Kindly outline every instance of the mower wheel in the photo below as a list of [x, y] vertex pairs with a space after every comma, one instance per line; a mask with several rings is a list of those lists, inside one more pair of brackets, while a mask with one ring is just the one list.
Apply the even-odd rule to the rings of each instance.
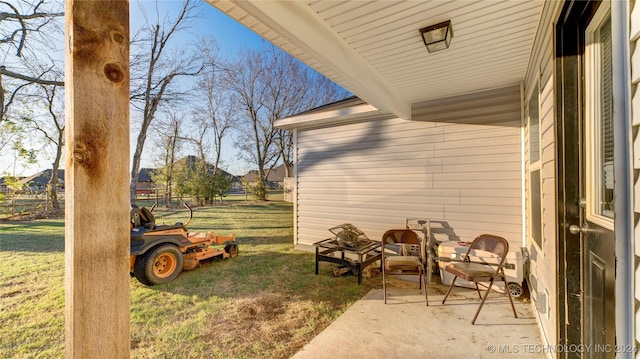
[[238, 248], [236, 244], [227, 244], [224, 249], [225, 249], [225, 253], [226, 251], [230, 256], [231, 257], [236, 257], [238, 254]]
[[169, 282], [178, 276], [182, 270], [184, 258], [182, 253], [175, 245], [167, 244], [156, 247], [150, 250], [136, 260], [134, 267], [134, 275], [140, 282], [146, 285], [155, 285]]

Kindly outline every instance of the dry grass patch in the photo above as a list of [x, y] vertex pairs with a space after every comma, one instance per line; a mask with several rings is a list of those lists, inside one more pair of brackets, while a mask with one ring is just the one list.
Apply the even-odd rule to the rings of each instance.
[[[314, 253], [295, 251], [292, 244], [292, 209], [290, 204], [268, 202], [264, 203], [240, 204], [194, 209], [194, 219], [190, 227], [192, 231], [215, 230], [220, 236], [235, 233], [239, 243], [239, 256], [227, 260], [210, 262], [195, 270], [184, 272], [173, 281], [164, 285], [148, 287], [131, 278], [131, 358], [153, 358], [181, 359], [230, 358], [289, 358], [373, 287], [380, 287], [380, 277], [365, 278], [359, 287], [354, 277], [332, 277], [333, 264], [321, 263], [319, 275], [315, 275]], [[64, 226], [61, 219], [13, 223], [0, 223], [0, 349], [0, 358], [58, 358], [64, 356]], [[173, 223], [185, 220], [185, 210], [156, 210], [158, 222]]]
[[218, 342], [227, 349], [227, 354], [231, 356], [247, 356], [267, 358], [284, 358], [289, 357], [315, 336], [318, 325], [323, 322], [322, 313], [318, 312], [312, 301], [304, 300], [297, 296], [287, 295], [279, 293], [262, 292], [250, 297], [238, 299], [225, 304], [220, 315], [210, 320], [211, 333], [216, 335]]

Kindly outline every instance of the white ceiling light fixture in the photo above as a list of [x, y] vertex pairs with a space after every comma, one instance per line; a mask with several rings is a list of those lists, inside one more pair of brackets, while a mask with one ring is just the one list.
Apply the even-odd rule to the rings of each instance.
[[453, 34], [452, 28], [450, 19], [446, 21], [437, 24], [425, 27], [419, 30], [425, 45], [429, 53], [430, 53], [446, 49], [449, 47]]

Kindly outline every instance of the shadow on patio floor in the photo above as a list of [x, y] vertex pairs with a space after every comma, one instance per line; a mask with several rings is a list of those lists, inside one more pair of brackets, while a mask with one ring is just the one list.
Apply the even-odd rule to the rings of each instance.
[[350, 359], [397, 358], [407, 359], [416, 358], [501, 358], [508, 357], [521, 359], [546, 358], [538, 327], [530, 303], [519, 301], [514, 301], [519, 318], [514, 318], [507, 298], [495, 292], [491, 293], [480, 313], [475, 325], [470, 323], [480, 301], [474, 289], [455, 288], [444, 306], [441, 302], [448, 287], [433, 283], [429, 288], [429, 307], [425, 305], [424, 296], [416, 288], [402, 288], [388, 287], [388, 304], [384, 305], [382, 289], [374, 289], [353, 305], [346, 312], [295, 355], [294, 359], [346, 358]]

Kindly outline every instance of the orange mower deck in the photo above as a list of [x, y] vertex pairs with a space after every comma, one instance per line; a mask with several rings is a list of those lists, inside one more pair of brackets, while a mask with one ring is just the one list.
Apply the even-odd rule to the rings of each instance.
[[184, 205], [189, 209], [190, 217], [186, 224], [178, 223], [171, 225], [155, 225], [155, 218], [148, 209], [135, 207], [132, 209], [130, 263], [130, 273], [142, 283], [148, 285], [167, 283], [175, 278], [184, 270], [191, 270], [200, 266], [202, 262], [215, 259], [225, 259], [237, 256], [238, 250], [235, 235], [227, 236], [214, 235], [214, 231], [189, 233], [186, 225], [190, 222], [192, 215], [191, 207]]
[[[230, 248], [229, 253], [224, 249], [212, 247], [214, 245], [235, 244], [235, 235], [227, 236], [217, 236], [212, 232], [203, 233], [201, 232], [196, 232], [188, 235], [188, 240], [192, 243], [178, 249], [183, 253], [183, 261], [182, 270], [191, 270], [198, 267], [200, 263], [217, 257], [221, 259], [225, 259], [237, 256], [237, 246]], [[134, 267], [137, 255], [130, 255], [130, 272], [134, 274]], [[162, 256], [158, 260], [168, 262], [164, 266], [172, 266], [172, 260], [171, 256]], [[161, 275], [161, 273], [156, 274]]]

